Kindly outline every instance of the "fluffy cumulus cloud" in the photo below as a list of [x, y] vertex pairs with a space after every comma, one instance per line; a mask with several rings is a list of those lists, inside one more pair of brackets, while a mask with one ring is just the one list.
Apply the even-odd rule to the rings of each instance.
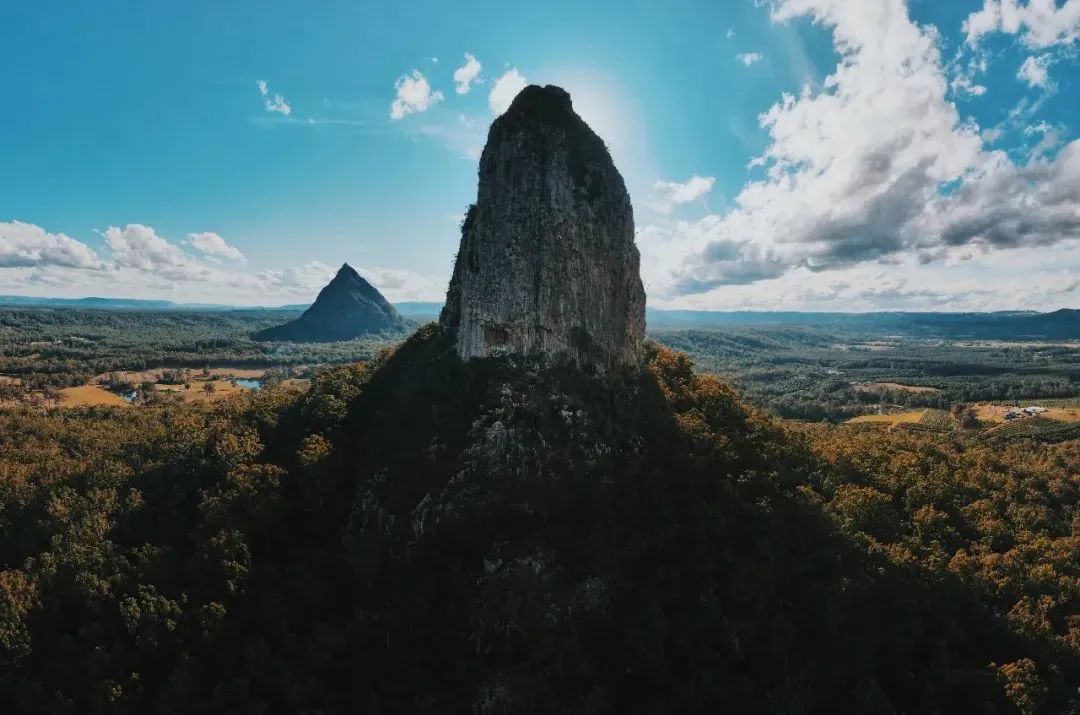
[[17, 221], [12, 222], [0, 222], [0, 268], [46, 267], [50, 266], [86, 269], [99, 269], [102, 264], [95, 252], [85, 244], [69, 237], [62, 233], [51, 233], [36, 225]]
[[1051, 160], [1051, 151], [1032, 151], [1021, 164], [985, 146], [978, 126], [962, 118], [947, 96], [951, 86], [939, 52], [936, 30], [913, 23], [905, 0], [779, 0], [771, 6], [773, 21], [782, 22], [806, 17], [831, 30], [840, 62], [820, 88], [806, 87], [796, 95], [786, 95], [759, 118], [770, 140], [763, 154], [751, 164], [763, 174], [745, 185], [728, 213], [672, 224], [661, 221], [645, 228], [638, 237], [645, 255], [646, 276], [659, 298], [703, 293], [730, 285], [747, 285], [796, 274], [813, 276], [827, 270], [912, 261], [922, 266], [1019, 246], [1045, 246], [1080, 237], [1080, 142], [1066, 146]]
[[482, 64], [471, 54], [465, 52], [465, 64], [455, 70], [453, 77], [455, 84], [455, 89], [457, 94], [466, 94], [470, 91], [472, 83], [476, 81], [479, 77], [482, 69]]
[[1017, 77], [1033, 87], [1052, 87], [1048, 69], [1055, 59], [1075, 53], [1074, 45], [1080, 38], [1080, 0], [984, 0], [983, 7], [969, 15], [962, 25], [968, 47], [978, 52], [985, 38], [996, 33], [1017, 36], [1025, 48], [1040, 52], [1026, 58], [1020, 67]]
[[496, 80], [489, 95], [489, 105], [492, 112], [496, 116], [500, 115], [506, 111], [518, 93], [527, 86], [527, 79], [515, 67], [507, 71]]
[[762, 54], [755, 52], [748, 53], [744, 53], [736, 55], [736, 60], [748, 67], [762, 60]]
[[221, 258], [241, 262], [245, 260], [245, 256], [240, 250], [226, 242], [220, 235], [210, 232], [188, 234], [188, 243], [203, 254], [213, 258]]
[[335, 268], [318, 261], [312, 261], [304, 265], [277, 270], [273, 269], [265, 269], [253, 274], [233, 274], [228, 278], [231, 286], [245, 290], [253, 290], [264, 294], [292, 296], [313, 296], [332, 279], [336, 272]]
[[152, 227], [141, 224], [129, 224], [122, 228], [111, 226], [101, 233], [112, 254], [112, 262], [115, 267], [133, 269], [171, 281], [187, 281], [206, 280], [210, 275], [210, 269], [176, 245], [159, 236]]
[[[282, 269], [240, 270], [236, 264], [244, 262], [243, 254], [216, 233], [189, 233], [183, 242], [172, 242], [148, 225], [130, 223], [122, 227], [112, 226], [100, 232], [107, 250], [100, 257], [85, 244], [61, 234], [53, 234], [31, 223], [0, 223], [0, 292], [33, 295], [80, 297], [90, 294], [103, 296], [164, 298], [181, 301], [216, 302], [250, 305], [266, 305], [309, 302], [333, 276], [337, 269], [319, 261]], [[445, 292], [447, 276], [431, 276], [404, 269], [372, 267], [360, 271], [392, 301], [440, 300]]]
[[412, 113], [421, 113], [426, 111], [432, 106], [442, 101], [445, 97], [441, 91], [433, 91], [428, 81], [420, 71], [414, 69], [410, 75], [403, 75], [395, 82], [396, 98], [391, 102], [390, 119], [399, 120]]
[[1060, 4], [1057, 0], [985, 0], [983, 7], [970, 15], [964, 22], [963, 27], [969, 45], [976, 46], [985, 35], [995, 32], [1017, 35], [1028, 48], [1037, 49], [1074, 43], [1080, 36], [1080, 0], [1067, 0]]
[[705, 196], [712, 191], [715, 184], [715, 178], [695, 175], [685, 182], [663, 181], [657, 181], [653, 187], [655, 200], [653, 206], [657, 211], [664, 214], [671, 213], [675, 206], [692, 202]]
[[1018, 77], [1033, 87], [1046, 87], [1049, 79], [1048, 68], [1051, 59], [1049, 55], [1029, 56], [1021, 66], [1018, 72]]
[[286, 117], [290, 115], [292, 110], [290, 105], [282, 95], [270, 91], [268, 84], [265, 80], [257, 80], [256, 84], [264, 103], [264, 109], [268, 112], [281, 114]]
[[421, 301], [439, 301], [445, 297], [447, 278], [421, 274], [410, 270], [375, 267], [358, 268], [359, 273], [382, 293], [390, 302]]

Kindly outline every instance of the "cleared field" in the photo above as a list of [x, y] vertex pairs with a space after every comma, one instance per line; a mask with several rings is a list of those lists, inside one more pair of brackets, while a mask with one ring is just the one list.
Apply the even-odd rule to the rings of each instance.
[[875, 352], [882, 352], [891, 350], [895, 347], [892, 344], [883, 342], [876, 341], [875, 342], [848, 344], [840, 344], [833, 346], [836, 349], [847, 351], [856, 350]]
[[15, 377], [7, 375], [0, 375], [0, 385], [20, 385], [22, 382], [20, 378]]
[[83, 386], [60, 389], [58, 401], [61, 407], [70, 408], [88, 406], [101, 406], [130, 407], [130, 404], [121, 397], [96, 385], [83, 385]]
[[[202, 380], [191, 382], [189, 388], [182, 385], [156, 385], [156, 392], [167, 394], [171, 397], [186, 402], [201, 402], [205, 403], [212, 400], [217, 400], [246, 391], [250, 388], [237, 385], [225, 379], [208, 381]], [[205, 388], [208, 384], [213, 386], [213, 390], [208, 394]]]
[[956, 427], [956, 422], [948, 411], [936, 409], [929, 409], [924, 412], [919, 424], [927, 429], [936, 430], [947, 431]]
[[1006, 422], [1005, 415], [1008, 411], [1016, 408], [1007, 406], [987, 404], [979, 404], [974, 406], [977, 418], [980, 422], [994, 424], [1000, 424]]
[[918, 410], [889, 414], [869, 415], [865, 415], [853, 418], [847, 422], [851, 424], [877, 424], [892, 427], [902, 424], [916, 424], [921, 422], [926, 414], [928, 410]]
[[1065, 341], [1015, 341], [993, 340], [986, 340], [982, 341], [959, 341], [955, 343], [955, 347], [966, 348], [1055, 348], [1080, 349], [1080, 341], [1067, 340]]
[[898, 391], [916, 394], [930, 394], [939, 393], [941, 390], [931, 387], [906, 385], [893, 382], [874, 382], [872, 383], [853, 383], [852, 385], [856, 391], [860, 392], [873, 393], [887, 391]]
[[[168, 368], [158, 368], [144, 371], [120, 371], [98, 375], [94, 378], [93, 382], [104, 382], [109, 378], [110, 374], [114, 374], [123, 380], [137, 384], [145, 382], [157, 383]], [[208, 368], [209, 375], [218, 378], [258, 379], [264, 378], [267, 369], [261, 368], [246, 368], [222, 366]], [[206, 376], [202, 369], [189, 369], [181, 369], [188, 375], [190, 380], [197, 380]]]
[[1080, 422], [1076, 421], [1072, 422], [1036, 417], [1015, 420], [994, 427], [984, 432], [985, 439], [992, 443], [1029, 439], [1047, 443], [1053, 443], [1073, 440], [1080, 438]]
[[[1047, 419], [1062, 422], [1080, 422], [1080, 405], [1074, 406], [1061, 405], [1062, 401], [1045, 400], [1047, 401], [1037, 401], [1038, 406], [1047, 406], [1047, 410], [1039, 415], [1039, 419]], [[1012, 420], [1006, 420], [1005, 415], [1017, 407], [1013, 406], [986, 404], [974, 405], [978, 419], [983, 422], [994, 424], [1002, 424], [1008, 422], [1020, 422], [1036, 418], [1029, 416], [1019, 417]]]

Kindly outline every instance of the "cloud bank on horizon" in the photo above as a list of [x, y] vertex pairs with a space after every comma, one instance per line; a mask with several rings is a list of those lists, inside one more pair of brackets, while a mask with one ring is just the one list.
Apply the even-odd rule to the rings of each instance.
[[[1071, 271], [1052, 272], [1016, 290], [1017, 278], [1028, 282], [1033, 274], [1015, 274], [1019, 267], [1037, 271], [1036, 254], [995, 256], [1020, 249], [1038, 249], [1039, 256], [1076, 263], [1074, 242], [1080, 237], [1080, 140], [1063, 141], [1064, 129], [1031, 120], [1040, 99], [1021, 101], [1009, 121], [1033, 142], [1013, 153], [993, 146], [1007, 127], [983, 128], [956, 108], [957, 94], [984, 94], [988, 88], [974, 83], [973, 76], [986, 73], [990, 62], [983, 42], [995, 32], [1019, 36], [1027, 51], [1051, 51], [1027, 57], [1017, 74], [1033, 88], [1054, 92], [1049, 68], [1074, 49], [1080, 26], [1080, 2], [1073, 0], [1058, 8], [1052, 0], [989, 0], [962, 24], [967, 43], [951, 61], [943, 58], [939, 29], [914, 23], [904, 0], [777, 0], [768, 7], [774, 23], [806, 19], [829, 30], [841, 61], [820, 86], [805, 85], [798, 94], [786, 94], [758, 118], [770, 142], [748, 168], [763, 174], [747, 182], [725, 213], [643, 227], [639, 241], [646, 257], [649, 294], [687, 305], [768, 305], [761, 287], [792, 298], [777, 303], [836, 301], [884, 307], [895, 301], [933, 308], [948, 307], [959, 295], [991, 308], [1046, 304], [1048, 294], [1072, 297], [1078, 284]], [[1000, 283], [977, 287], [969, 276], [946, 277], [960, 265], [979, 258], [985, 272], [1000, 274]], [[1001, 303], [1003, 293], [1016, 304]]]
[[[1040, 113], [1075, 66], [1080, 38], [1080, 0], [984, 0], [951, 27], [916, 20], [906, 0], [775, 0], [754, 2], [777, 33], [810, 29], [826, 35], [836, 56], [817, 78], [810, 72], [798, 90], [781, 92], [756, 111], [762, 145], [723, 194], [718, 169], [705, 165], [679, 176], [633, 175], [643, 273], [651, 305], [708, 309], [987, 309], [1050, 308], [1073, 304], [1080, 295], [1080, 142], [1066, 122], [1045, 120]], [[148, 225], [135, 222], [95, 230], [100, 247], [37, 224], [14, 219], [0, 224], [0, 291], [44, 294], [60, 290], [152, 297], [203, 296], [246, 304], [310, 300], [336, 269], [317, 260], [286, 269], [260, 268], [250, 245], [243, 250], [218, 232], [195, 226], [180, 240], [168, 240]], [[500, 115], [529, 80], [547, 81], [542, 65], [505, 63], [494, 73], [479, 52], [461, 50], [447, 67], [418, 47], [417, 67], [405, 66], [387, 81], [381, 119], [327, 116], [334, 106], [328, 98], [308, 107], [288, 85], [289, 100], [270, 88], [274, 78], [255, 80], [264, 117], [297, 126], [377, 127], [393, 136], [434, 141], [473, 163], [479, 156], [490, 117]], [[392, 300], [441, 300], [448, 276], [409, 265], [404, 259], [398, 267], [360, 270]], [[745, 33], [717, 26], [715, 53], [743, 74], [770, 72], [793, 49], [757, 40], [734, 54], [723, 43], [738, 43]], [[967, 106], [1001, 95], [1016, 99], [1003, 120], [982, 125]]]

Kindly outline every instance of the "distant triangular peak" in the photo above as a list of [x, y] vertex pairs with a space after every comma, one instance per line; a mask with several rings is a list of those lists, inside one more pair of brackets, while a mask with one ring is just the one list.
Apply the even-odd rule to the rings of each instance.
[[346, 262], [341, 267], [331, 281], [321, 290], [314, 303], [297, 319], [288, 323], [261, 331], [253, 336], [257, 341], [330, 342], [357, 338], [365, 335], [401, 331], [409, 324], [375, 287]]
[[624, 183], [602, 140], [574, 111], [570, 95], [560, 87], [531, 85], [521, 91], [504, 114], [493, 122], [480, 162], [477, 200], [463, 222], [461, 243], [441, 322], [456, 335], [456, 351], [465, 359], [511, 354], [565, 355], [580, 365], [604, 371], [623, 365], [637, 364], [645, 325], [645, 295], [639, 273], [639, 254], [634, 242], [633, 210]]
[[363, 278], [348, 262], [344, 262], [334, 278], [351, 277]]

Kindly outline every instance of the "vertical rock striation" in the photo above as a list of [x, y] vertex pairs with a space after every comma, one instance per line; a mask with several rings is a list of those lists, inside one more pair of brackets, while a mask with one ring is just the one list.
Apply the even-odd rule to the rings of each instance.
[[463, 359], [510, 354], [564, 355], [578, 364], [602, 371], [637, 363], [645, 326], [645, 296], [639, 273], [639, 254], [635, 244], [632, 206], [623, 181], [603, 142], [574, 111], [569, 94], [556, 86], [528, 86], [517, 97], [507, 111], [492, 124], [480, 162], [477, 202], [468, 211], [462, 229], [462, 239], [440, 322], [456, 334], [456, 350]]

